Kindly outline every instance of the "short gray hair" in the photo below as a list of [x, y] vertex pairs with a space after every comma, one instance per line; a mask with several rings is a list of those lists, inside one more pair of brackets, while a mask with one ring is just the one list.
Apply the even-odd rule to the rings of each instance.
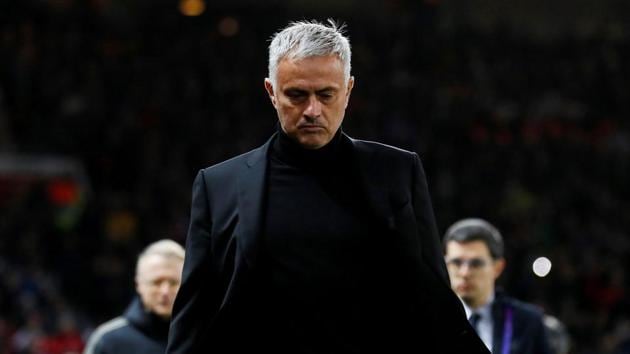
[[346, 81], [350, 79], [351, 63], [351, 52], [349, 40], [343, 33], [345, 25], [338, 25], [334, 20], [330, 19], [328, 21], [329, 26], [316, 21], [300, 21], [292, 22], [285, 28], [275, 34], [274, 35], [269, 46], [269, 56], [268, 71], [269, 79], [274, 87], [276, 87], [277, 73], [277, 68], [280, 61], [284, 59], [297, 60], [310, 57], [319, 56], [337, 55], [342, 62], [344, 67], [344, 73]]
[[142, 259], [148, 256], [153, 255], [159, 255], [166, 258], [184, 260], [185, 254], [184, 248], [178, 243], [172, 240], [168, 239], [163, 239], [150, 244], [139, 254], [137, 259], [136, 268], [136, 274], [137, 274], [139, 265]]

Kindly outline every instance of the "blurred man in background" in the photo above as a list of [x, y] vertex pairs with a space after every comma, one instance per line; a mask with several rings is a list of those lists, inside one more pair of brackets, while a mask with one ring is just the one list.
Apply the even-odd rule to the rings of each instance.
[[164, 239], [151, 244], [140, 254], [137, 261], [135, 281], [137, 294], [123, 315], [107, 322], [98, 327], [91, 336], [83, 354], [120, 354], [124, 353], [143, 354], [163, 354], [166, 349], [169, 325], [175, 296], [179, 288], [184, 259], [184, 249], [175, 241]]
[[494, 354], [552, 354], [543, 320], [543, 312], [531, 304], [524, 303], [495, 290], [495, 284], [505, 267], [503, 238], [500, 233], [493, 225], [482, 219], [470, 218], [456, 222], [446, 231], [443, 242], [445, 249], [445, 258], [453, 289], [463, 302], [469, 320], [487, 347]]

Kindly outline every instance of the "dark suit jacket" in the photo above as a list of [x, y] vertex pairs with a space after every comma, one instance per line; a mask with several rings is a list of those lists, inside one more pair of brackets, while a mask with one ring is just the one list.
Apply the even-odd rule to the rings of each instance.
[[[248, 316], [248, 289], [255, 277], [265, 202], [264, 194], [269, 147], [273, 137], [262, 147], [200, 171], [194, 182], [189, 233], [186, 244], [186, 254], [182, 284], [175, 302], [167, 354], [212, 353], [237, 353], [243, 350], [256, 350], [256, 339], [245, 337], [239, 334], [252, 333]], [[352, 158], [349, 162], [355, 170], [374, 215], [392, 232], [383, 242], [394, 247], [404, 265], [397, 274], [405, 280], [405, 288], [399, 296], [406, 299], [413, 299], [406, 311], [411, 323], [398, 327], [406, 329], [387, 344], [387, 353], [411, 352], [420, 353], [487, 353], [486, 349], [466, 320], [462, 305], [450, 288], [447, 272], [444, 263], [425, 177], [420, 160], [416, 154], [381, 144], [353, 139], [343, 135], [343, 143], [349, 145]], [[383, 331], [392, 324], [383, 323]]]
[[[552, 354], [549, 343], [546, 330], [544, 326], [542, 311], [530, 304], [524, 303], [498, 292], [492, 306], [492, 313], [494, 325], [493, 330], [493, 354], [503, 354], [504, 339], [511, 338], [508, 354]], [[506, 328], [512, 326], [511, 334], [507, 333]], [[511, 316], [512, 320], [507, 318]]]

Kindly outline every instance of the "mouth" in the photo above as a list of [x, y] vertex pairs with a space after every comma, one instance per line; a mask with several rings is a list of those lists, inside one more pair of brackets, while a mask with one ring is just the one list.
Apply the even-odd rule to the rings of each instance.
[[457, 286], [457, 291], [460, 292], [467, 292], [471, 290], [472, 286], [468, 284], [464, 284]]
[[324, 129], [322, 126], [313, 124], [303, 124], [298, 126], [298, 129], [302, 131], [309, 132], [316, 132], [320, 131]]

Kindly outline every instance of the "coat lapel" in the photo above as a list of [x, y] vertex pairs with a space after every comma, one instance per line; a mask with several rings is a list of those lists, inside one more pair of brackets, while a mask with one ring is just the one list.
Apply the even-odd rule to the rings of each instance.
[[241, 245], [246, 262], [251, 266], [256, 262], [261, 235], [262, 220], [264, 212], [264, 195], [266, 190], [265, 185], [267, 170], [267, 158], [269, 147], [275, 136], [275, 133], [264, 145], [253, 151], [245, 163], [244, 170], [238, 177], [238, 196], [239, 228], [237, 232], [237, 236]]
[[388, 229], [395, 229], [396, 225], [392, 213], [391, 204], [389, 198], [389, 185], [386, 177], [386, 172], [382, 171], [375, 162], [374, 149], [366, 149], [357, 141], [348, 137], [344, 134], [345, 143], [351, 144], [352, 157], [352, 161], [357, 180], [359, 181], [364, 195], [370, 211], [376, 219], [375, 220], [382, 221]]

